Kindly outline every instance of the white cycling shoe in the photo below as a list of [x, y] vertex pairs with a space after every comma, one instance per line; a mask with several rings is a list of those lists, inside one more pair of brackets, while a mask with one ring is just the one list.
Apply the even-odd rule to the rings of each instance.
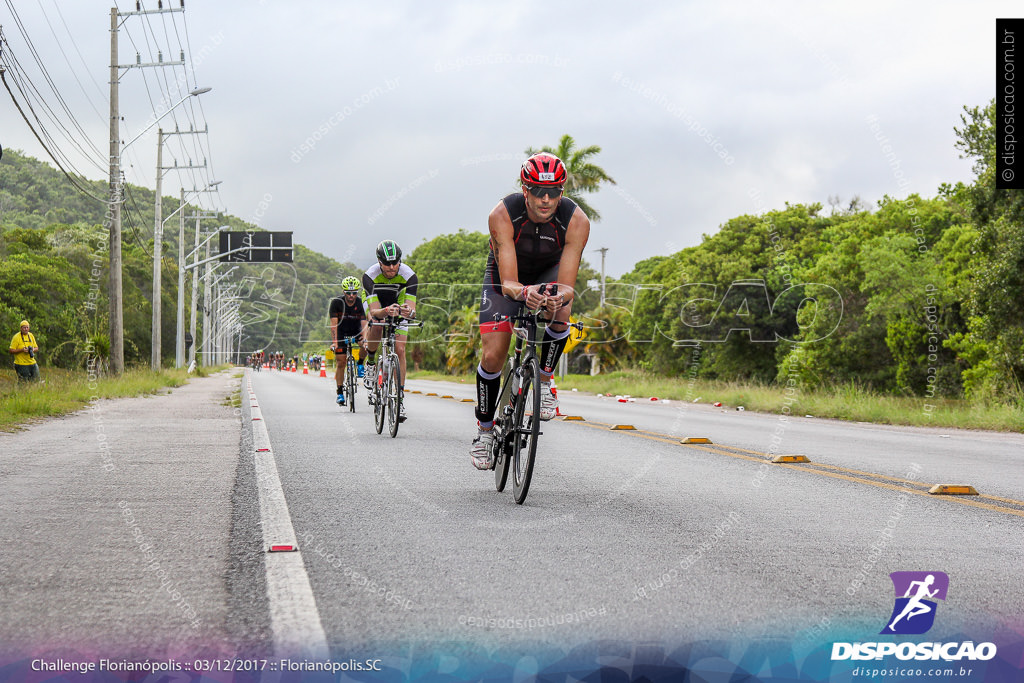
[[539, 386], [541, 394], [540, 421], [548, 421], [554, 418], [558, 412], [559, 402], [557, 397], [552, 390], [551, 382], [541, 382]]
[[491, 451], [494, 439], [494, 435], [493, 430], [485, 430], [478, 427], [478, 433], [471, 446], [471, 458], [473, 466], [479, 470], [487, 470], [493, 467]]

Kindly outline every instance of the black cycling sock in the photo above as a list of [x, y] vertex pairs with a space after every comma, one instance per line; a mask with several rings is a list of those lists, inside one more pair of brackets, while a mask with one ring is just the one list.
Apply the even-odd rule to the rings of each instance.
[[483, 370], [482, 366], [478, 365], [476, 378], [477, 398], [477, 405], [475, 411], [477, 420], [483, 423], [492, 422], [499, 396], [501, 379], [501, 372], [489, 373]]
[[374, 364], [375, 360], [376, 350], [372, 351], [367, 351], [365, 361], [366, 364]]
[[341, 395], [342, 394], [344, 393], [344, 390], [342, 386], [338, 386], [337, 389], [337, 394]]
[[566, 344], [571, 329], [567, 327], [563, 332], [552, 332], [550, 325], [545, 330], [541, 344], [541, 348], [540, 357], [542, 373], [550, 376], [554, 371], [558, 361]]

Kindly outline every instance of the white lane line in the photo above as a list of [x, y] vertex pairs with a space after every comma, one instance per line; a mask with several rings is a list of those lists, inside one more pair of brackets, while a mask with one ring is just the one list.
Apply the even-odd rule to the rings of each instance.
[[[300, 550], [294, 552], [265, 552], [266, 581], [275, 655], [281, 657], [303, 657], [307, 659], [327, 659], [330, 652]], [[269, 434], [249, 377], [248, 384], [251, 403], [255, 465], [264, 549], [268, 551], [273, 545], [288, 545], [298, 547], [270, 443]]]

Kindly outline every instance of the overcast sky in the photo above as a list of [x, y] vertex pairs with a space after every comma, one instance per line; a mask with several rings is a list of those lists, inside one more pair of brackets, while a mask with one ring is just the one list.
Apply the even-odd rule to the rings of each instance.
[[[173, 117], [187, 128], [186, 112], [209, 125], [210, 178], [223, 181], [212, 204], [270, 230], [292, 230], [296, 241], [342, 261], [368, 266], [380, 238], [395, 238], [407, 253], [425, 239], [458, 230], [485, 231], [488, 211], [514, 186], [526, 147], [553, 145], [567, 132], [582, 146], [600, 145], [598, 162], [617, 182], [589, 198], [604, 218], [593, 227], [585, 258], [599, 269], [598, 247], [607, 247], [607, 273], [619, 277], [639, 260], [693, 246], [733, 216], [803, 203], [858, 196], [872, 205], [884, 196], [935, 195], [940, 182], [971, 181], [970, 161], [958, 159], [954, 132], [963, 106], [985, 105], [994, 95], [995, 17], [1020, 15], [1020, 3], [1002, 2], [643, 2], [452, 2], [224, 1], [188, 0], [184, 20], [149, 17], [163, 44], [184, 44], [193, 65], [186, 84], [214, 90], [176, 109]], [[110, 1], [17, 0], [16, 10], [58, 89], [101, 153], [75, 165], [90, 178], [105, 178]], [[121, 79], [122, 140], [131, 140], [152, 120], [153, 103], [179, 101], [165, 95], [155, 69], [127, 69]], [[46, 158], [4, 91], [0, 100], [0, 144]], [[155, 187], [156, 127], [124, 153], [128, 181]], [[147, 62], [148, 30], [139, 16], [124, 18], [119, 63], [135, 62], [134, 39]], [[0, 23], [17, 57], [39, 83], [23, 38], [6, 4], [0, 6]], [[165, 175], [164, 195], [194, 186], [192, 177], [172, 170]], [[172, 115], [160, 124], [173, 129]]]

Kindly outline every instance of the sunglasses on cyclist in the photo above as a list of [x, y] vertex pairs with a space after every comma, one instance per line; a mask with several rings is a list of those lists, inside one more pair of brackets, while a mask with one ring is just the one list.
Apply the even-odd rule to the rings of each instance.
[[531, 195], [538, 198], [552, 198], [560, 196], [563, 192], [563, 188], [559, 186], [526, 186]]

